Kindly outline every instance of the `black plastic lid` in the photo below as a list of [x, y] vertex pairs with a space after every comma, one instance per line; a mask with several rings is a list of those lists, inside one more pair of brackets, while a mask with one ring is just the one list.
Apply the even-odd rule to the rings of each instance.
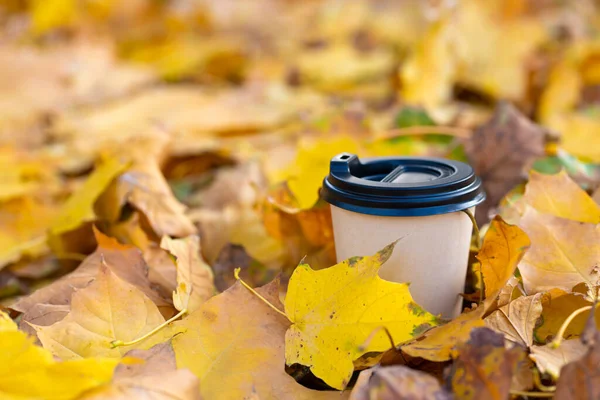
[[359, 213], [383, 216], [421, 216], [448, 213], [467, 209], [477, 205], [484, 201], [486, 196], [481, 181], [475, 174], [471, 166], [461, 162], [437, 158], [393, 157], [359, 159], [355, 154], [341, 153], [331, 159], [330, 166], [330, 174], [324, 179], [322, 193], [323, 198], [331, 204], [343, 209]]

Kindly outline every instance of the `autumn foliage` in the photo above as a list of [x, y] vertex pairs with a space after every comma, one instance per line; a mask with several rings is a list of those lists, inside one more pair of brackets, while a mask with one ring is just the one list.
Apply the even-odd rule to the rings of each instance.
[[[600, 260], [600, 9], [591, 1], [511, 0], [407, 1], [265, 0], [4, 0], [0, 6], [0, 399], [178, 399], [182, 400], [243, 399], [497, 399], [520, 398], [594, 399], [600, 397], [600, 336], [596, 322]], [[342, 152], [368, 156], [435, 156], [468, 162], [482, 179], [488, 200], [477, 208], [462, 315], [449, 321], [431, 313], [412, 300], [410, 282], [387, 282], [377, 274], [394, 250], [394, 242], [373, 254], [336, 262], [329, 206], [319, 195], [332, 156]]]

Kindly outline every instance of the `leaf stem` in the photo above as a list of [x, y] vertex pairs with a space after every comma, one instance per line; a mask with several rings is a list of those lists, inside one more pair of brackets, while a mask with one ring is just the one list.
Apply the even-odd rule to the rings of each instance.
[[530, 397], [545, 398], [550, 398], [554, 397], [554, 393], [540, 392], [531, 392], [514, 390], [510, 390], [510, 394], [516, 396]]
[[265, 303], [267, 305], [275, 311], [293, 323], [293, 321], [288, 317], [286, 313], [280, 310], [272, 304], [265, 298], [257, 292], [240, 278], [239, 273], [241, 269], [242, 268], [236, 268], [234, 271], [234, 275], [236, 279], [237, 280], [246, 288], [252, 293]]
[[572, 312], [563, 323], [560, 328], [555, 338], [551, 343], [550, 347], [554, 348], [558, 348], [563, 340], [563, 336], [566, 330], [571, 323], [574, 319], [576, 317], [580, 314], [593, 308], [593, 306], [584, 306]]
[[474, 216], [471, 210], [467, 209], [466, 210], [462, 210], [470, 219], [473, 225], [473, 228], [475, 232], [476, 237], [477, 247], [479, 248], [481, 247], [480, 238], [480, 231], [478, 225]]
[[[480, 231], [476, 220], [471, 210], [467, 209], [462, 211], [470, 218], [472, 223], [474, 232], [475, 232], [477, 250], [480, 251], [481, 247]], [[479, 278], [481, 285], [479, 300], [478, 306], [481, 306], [484, 300], [483, 273], [481, 267], [479, 269]]]
[[387, 336], [389, 340], [391, 345], [391, 349], [395, 348], [395, 343], [390, 331], [389, 331], [387, 327], [383, 326], [378, 326], [380, 327], [375, 328], [365, 340], [364, 343], [359, 346], [359, 351], [363, 351], [368, 347], [370, 343], [378, 332], [382, 330], [384, 330], [384, 331]]
[[157, 332], [170, 323], [185, 315], [188, 311], [186, 307], [177, 314], [168, 320], [164, 322], [150, 331], [144, 335], [138, 338], [128, 342], [124, 342], [120, 340], [115, 340], [111, 342], [111, 348], [134, 345], [146, 339]]
[[534, 368], [533, 371], [533, 378], [535, 386], [541, 391], [544, 392], [553, 392], [556, 390], [556, 386], [548, 386], [544, 385], [541, 381], [540, 374], [539, 370]]

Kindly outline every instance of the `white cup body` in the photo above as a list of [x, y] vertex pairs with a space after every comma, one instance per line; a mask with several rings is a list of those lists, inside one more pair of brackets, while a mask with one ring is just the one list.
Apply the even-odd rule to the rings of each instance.
[[469, 216], [462, 212], [458, 212], [418, 217], [389, 217], [356, 213], [331, 205], [332, 218], [336, 250], [338, 262], [354, 256], [365, 256], [372, 255], [393, 241], [400, 239], [396, 245], [392, 257], [381, 267], [379, 275], [385, 280], [410, 283], [410, 291], [414, 300], [428, 311], [444, 318], [453, 318], [460, 315], [462, 300], [459, 294], [464, 292], [470, 243], [473, 226]]

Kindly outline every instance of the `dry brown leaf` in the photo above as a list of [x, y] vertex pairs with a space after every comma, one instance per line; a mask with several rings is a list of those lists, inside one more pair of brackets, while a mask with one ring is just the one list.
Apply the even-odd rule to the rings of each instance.
[[491, 120], [476, 130], [471, 140], [465, 143], [465, 148], [477, 175], [482, 179], [487, 195], [486, 201], [477, 208], [477, 221], [481, 225], [489, 220], [489, 214], [507, 192], [526, 178], [526, 172], [535, 158], [544, 155], [545, 129], [531, 122], [514, 107], [508, 103], [500, 103]]
[[120, 278], [139, 289], [166, 313], [170, 314], [170, 305], [152, 289], [152, 286], [147, 276], [147, 267], [140, 251], [134, 247], [120, 244], [114, 239], [108, 237], [96, 230], [96, 238], [98, 246], [97, 250], [92, 254], [74, 271], [29, 295], [18, 300], [11, 308], [23, 313], [22, 322], [20, 328], [31, 333], [35, 333], [26, 322], [41, 326], [48, 326], [62, 319], [70, 309], [71, 297], [76, 290], [86, 288], [95, 278], [103, 262], [115, 274]]
[[458, 347], [458, 357], [455, 362], [451, 379], [451, 387], [456, 397], [462, 399], [484, 399], [503, 400], [508, 398], [513, 376], [519, 362], [523, 360], [525, 355], [523, 349], [517, 346], [506, 350], [503, 336], [487, 328], [480, 328], [472, 331], [470, 341]]
[[504, 334], [506, 339], [518, 344], [528, 347], [533, 346], [534, 330], [539, 323], [542, 312], [542, 293], [538, 294], [519, 298], [500, 308], [484, 319], [486, 326], [500, 333]]
[[448, 400], [452, 398], [451, 394], [442, 388], [438, 380], [429, 374], [403, 366], [376, 367], [362, 371], [353, 389], [349, 400], [392, 400], [401, 398], [407, 400], [425, 400], [429, 399], [444, 400]]
[[570, 340], [561, 341], [560, 347], [556, 348], [551, 344], [543, 346], [532, 346], [530, 350], [531, 352], [530, 358], [535, 362], [538, 368], [541, 373], [547, 373], [555, 379], [559, 377], [560, 371], [562, 367], [571, 362], [578, 360], [586, 353], [587, 349], [579, 339], [574, 339]]
[[188, 370], [177, 370], [174, 352], [170, 342], [166, 342], [157, 345], [147, 350], [132, 350], [125, 354], [125, 361], [117, 366], [111, 383], [107, 387], [91, 392], [81, 398], [85, 400], [127, 400], [131, 399], [150, 400], [201, 400], [198, 379]]

